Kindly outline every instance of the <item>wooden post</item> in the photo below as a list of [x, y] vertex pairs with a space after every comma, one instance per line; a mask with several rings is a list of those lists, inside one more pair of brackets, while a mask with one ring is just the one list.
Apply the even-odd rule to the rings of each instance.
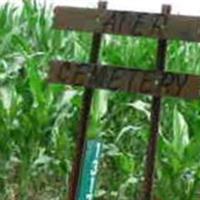
[[[157, 143], [159, 136], [159, 127], [160, 117], [161, 101], [161, 97], [155, 97], [154, 95], [152, 103], [151, 122], [151, 134], [148, 146], [147, 155], [144, 185], [142, 197], [141, 199], [144, 200], [151, 200], [152, 198], [152, 193], [154, 180], [155, 162], [156, 153], [157, 147]], [[164, 72], [165, 67], [165, 63], [167, 47], [167, 40], [160, 39], [158, 40], [157, 59], [157, 64], [156, 62], [157, 71], [162, 72], [160, 73]], [[162, 12], [165, 17], [165, 24], [167, 20], [167, 16], [170, 14], [171, 10], [171, 6], [167, 5], [163, 5], [162, 8]]]
[[[75, 158], [73, 166], [70, 180], [68, 200], [78, 200], [77, 196], [80, 174], [81, 176], [81, 167], [82, 161], [84, 157], [84, 153], [87, 137], [86, 135], [87, 131], [88, 124], [90, 111], [92, 100], [93, 93], [93, 89], [87, 88], [86, 88], [83, 95], [81, 113], [79, 127], [77, 139], [76, 150]], [[94, 33], [93, 36], [92, 47], [90, 57], [90, 63], [97, 63], [98, 61], [99, 54], [101, 42], [102, 34], [100, 33]], [[101, 9], [105, 9], [107, 4], [106, 2], [99, 2], [98, 8]]]

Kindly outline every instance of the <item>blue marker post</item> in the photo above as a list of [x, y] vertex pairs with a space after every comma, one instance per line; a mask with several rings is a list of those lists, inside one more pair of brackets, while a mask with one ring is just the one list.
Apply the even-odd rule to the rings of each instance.
[[80, 178], [78, 191], [80, 191], [76, 194], [78, 195], [77, 200], [92, 200], [94, 196], [96, 181], [97, 177], [98, 167], [100, 159], [101, 150], [102, 148], [102, 144], [99, 142], [95, 140], [91, 140], [87, 142], [85, 153], [85, 157], [82, 165], [82, 169]]

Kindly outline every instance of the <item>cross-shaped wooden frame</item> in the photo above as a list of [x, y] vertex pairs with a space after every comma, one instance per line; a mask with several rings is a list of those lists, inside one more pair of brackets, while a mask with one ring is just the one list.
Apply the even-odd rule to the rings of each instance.
[[[82, 31], [93, 32], [93, 40], [90, 58], [90, 63], [79, 63], [63, 61], [53, 61], [51, 65], [51, 70], [49, 78], [50, 82], [68, 84], [80, 86], [84, 86], [85, 88], [82, 102], [82, 106], [77, 143], [76, 155], [70, 181], [69, 200], [76, 200], [76, 196], [81, 167], [81, 161], [84, 155], [84, 149], [86, 142], [86, 133], [93, 92], [94, 88], [104, 89], [108, 89], [116, 91], [133, 92], [148, 94], [153, 96], [151, 117], [151, 134], [147, 152], [147, 157], [144, 184], [140, 200], [151, 200], [155, 167], [155, 159], [158, 136], [158, 131], [160, 116], [161, 97], [168, 96], [192, 99], [200, 97], [200, 77], [192, 75], [170, 73], [165, 71], [164, 73], [167, 47], [167, 40], [180, 40], [198, 42], [200, 41], [200, 18], [196, 17], [175, 15], [170, 14], [171, 7], [167, 5], [163, 5], [161, 14], [130, 12], [106, 10], [106, 2], [99, 2], [99, 9], [93, 9], [66, 7], [56, 7], [55, 11], [54, 24], [55, 28]], [[102, 33], [136, 36], [152, 37], [158, 39], [156, 71], [145, 71], [134, 69], [128, 69], [119, 67], [105, 66], [98, 64], [98, 56], [101, 43]]]

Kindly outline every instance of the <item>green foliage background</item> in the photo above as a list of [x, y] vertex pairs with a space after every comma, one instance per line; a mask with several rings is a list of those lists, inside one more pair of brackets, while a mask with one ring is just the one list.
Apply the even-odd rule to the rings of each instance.
[[[52, 15], [51, 11], [34, 3], [29, 3], [25, 0], [23, 9], [17, 9], [7, 4], [0, 8], [0, 150], [0, 199], [7, 200], [24, 200], [28, 199], [41, 200], [49, 199], [56, 200], [65, 199], [68, 186], [67, 182], [74, 153], [74, 143], [83, 89], [69, 86], [48, 84], [46, 80], [50, 61], [54, 59], [59, 59], [83, 62], [88, 62], [91, 40], [91, 34], [52, 30]], [[136, 199], [141, 187], [146, 149], [149, 136], [149, 121], [151, 102], [151, 97], [136, 94], [112, 93], [105, 91], [97, 91], [93, 103], [92, 118], [89, 133], [90, 138], [96, 136], [104, 143], [104, 147], [96, 196], [96, 200], [108, 200], [112, 199], [123, 200]], [[155, 200], [194, 200], [200, 198], [200, 105], [199, 100], [191, 101], [169, 98], [165, 98], [162, 104], [162, 116], [160, 132], [159, 149], [157, 156], [157, 164], [155, 195]], [[143, 69], [154, 69], [155, 65], [156, 45], [156, 40], [113, 36], [105, 35], [101, 55], [101, 63], [130, 67], [134, 66]], [[172, 71], [196, 74], [200, 74], [200, 48], [198, 44], [178, 42], [170, 42], [169, 45], [167, 61], [168, 71]], [[99, 110], [103, 111], [99, 116]]]

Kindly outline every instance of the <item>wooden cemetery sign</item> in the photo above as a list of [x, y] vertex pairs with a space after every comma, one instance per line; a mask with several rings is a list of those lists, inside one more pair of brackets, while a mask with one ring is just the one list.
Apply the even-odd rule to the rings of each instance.
[[[167, 40], [179, 40], [200, 42], [200, 17], [194, 17], [175, 15], [170, 15], [171, 6], [162, 6], [162, 14], [157, 14], [106, 10], [106, 2], [100, 2], [98, 9], [75, 8], [69, 7], [58, 7], [55, 9], [54, 28], [62, 29], [93, 32], [93, 41], [91, 49], [90, 63], [80, 63], [64, 61], [53, 61], [51, 64], [51, 69], [49, 77], [49, 82], [67, 84], [86, 87], [83, 96], [81, 114], [78, 133], [76, 155], [72, 171], [70, 182], [70, 187], [68, 200], [91, 200], [93, 194], [95, 180], [94, 175], [91, 179], [83, 172], [88, 170], [83, 166], [87, 166], [83, 159], [88, 160], [88, 166], [92, 170], [94, 166], [96, 171], [98, 156], [92, 156], [91, 152], [99, 152], [93, 142], [94, 150], [91, 150], [86, 140], [86, 135], [92, 98], [94, 89], [107, 89], [115, 91], [134, 92], [151, 95], [153, 96], [151, 118], [151, 135], [147, 151], [147, 157], [144, 181], [142, 193], [139, 200], [151, 200], [155, 168], [155, 158], [159, 133], [158, 132], [160, 116], [160, 112], [161, 98], [168, 96], [191, 99], [200, 97], [200, 77], [198, 76], [165, 72], [165, 65], [167, 46]], [[157, 38], [158, 41], [156, 71], [145, 71], [137, 69], [131, 69], [113, 66], [103, 66], [98, 63], [98, 56], [100, 48], [102, 35], [104, 33], [134, 36], [140, 36]], [[92, 181], [88, 186], [89, 190], [80, 188], [82, 183], [86, 185]], [[83, 180], [84, 174], [87, 181]]]
[[78, 63], [66, 62], [57, 61], [52, 64], [50, 76], [50, 82], [67, 84], [87, 87], [90, 88], [108, 89], [116, 91], [135, 92], [157, 96], [170, 96], [188, 98], [195, 98], [199, 97], [200, 93], [200, 77], [192, 75], [183, 75], [164, 72], [165, 73], [139, 70], [135, 69], [127, 69], [118, 67], [108, 66], [100, 66], [97, 64], [82, 64]]
[[124, 35], [135, 36], [144, 36], [157, 38], [162, 39], [177, 39], [189, 41], [200, 41], [200, 17], [192, 17], [176, 15], [154, 14], [150, 13], [132, 12], [116, 11], [92, 9], [83, 8], [63, 7], [57, 7], [55, 10], [55, 17], [54, 24], [56, 28], [61, 29], [67, 29], [83, 31], [105, 33]]

